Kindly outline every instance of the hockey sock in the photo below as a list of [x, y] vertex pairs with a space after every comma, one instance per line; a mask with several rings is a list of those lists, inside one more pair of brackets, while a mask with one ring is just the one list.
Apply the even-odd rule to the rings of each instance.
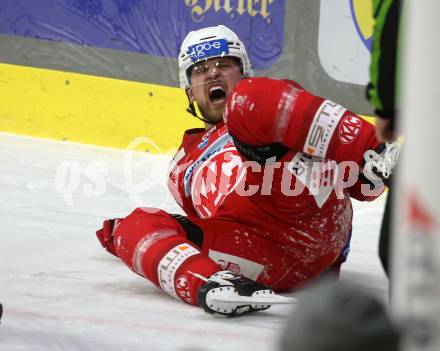
[[135, 272], [149, 280], [170, 295], [193, 305], [197, 305], [197, 294], [203, 282], [197, 275], [208, 277], [219, 270], [219, 266], [205, 255], [200, 252], [199, 248], [187, 239], [184, 231], [177, 220], [164, 211], [148, 209], [137, 209], [123, 220], [115, 232], [115, 249], [120, 259]]

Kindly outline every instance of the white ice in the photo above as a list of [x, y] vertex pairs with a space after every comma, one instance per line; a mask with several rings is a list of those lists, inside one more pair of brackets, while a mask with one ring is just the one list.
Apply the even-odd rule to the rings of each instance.
[[[125, 216], [137, 206], [150, 206], [161, 207], [170, 212], [179, 212], [179, 208], [166, 192], [165, 177], [169, 157], [136, 152], [133, 158], [130, 152], [89, 146], [72, 143], [51, 141], [0, 133], [0, 301], [5, 308], [0, 327], [0, 350], [238, 350], [243, 351], [276, 350], [278, 337], [290, 308], [277, 305], [265, 312], [234, 319], [216, 318], [204, 313], [201, 309], [187, 305], [167, 296], [144, 279], [134, 274], [116, 258], [106, 252], [96, 239], [95, 233], [104, 219]], [[377, 242], [384, 201], [383, 197], [372, 203], [354, 203], [355, 214], [352, 247], [348, 262], [343, 267], [342, 278], [362, 285], [385, 301], [388, 293], [387, 282], [377, 256]]]

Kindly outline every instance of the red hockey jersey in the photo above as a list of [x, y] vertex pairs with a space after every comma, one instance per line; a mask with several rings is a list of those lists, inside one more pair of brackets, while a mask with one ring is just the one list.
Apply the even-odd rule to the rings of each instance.
[[[184, 135], [181, 147], [173, 159], [169, 182], [169, 188], [175, 199], [189, 216], [230, 220], [257, 229], [261, 235], [279, 243], [288, 250], [302, 257], [306, 255], [312, 261], [330, 251], [334, 260], [346, 242], [352, 219], [351, 195], [361, 200], [370, 200], [381, 193], [363, 195], [360, 190], [361, 185], [358, 181], [345, 187], [346, 170], [337, 163], [344, 159], [360, 163], [361, 158], [354, 150], [364, 151], [377, 146], [373, 127], [356, 115], [339, 105], [307, 93], [304, 101], [294, 97], [305, 106], [298, 106], [286, 112], [292, 114], [283, 116], [282, 125], [274, 125], [275, 135], [282, 133], [293, 140], [282, 142], [292, 148], [277, 162], [269, 162], [265, 165], [247, 161], [237, 150], [226, 125], [222, 122], [207, 131], [200, 129], [189, 130]], [[268, 126], [280, 118], [279, 111], [264, 111], [262, 105], [267, 95], [268, 82], [263, 80], [259, 95], [254, 92], [250, 96], [241, 82], [229, 97], [226, 118], [235, 126], [241, 122], [234, 114], [251, 117], [237, 130], [241, 140], [256, 145], [278, 141], [271, 136]], [[323, 130], [323, 134], [316, 135], [318, 126]], [[339, 160], [329, 159], [328, 155], [336, 155]], [[267, 114], [255, 117], [259, 110]], [[291, 90], [295, 94], [301, 94], [302, 90]], [[293, 138], [292, 127], [296, 127], [296, 134]], [[282, 105], [278, 102], [270, 101], [277, 107]], [[324, 120], [325, 114], [331, 117]], [[349, 133], [343, 133], [349, 127]], [[355, 148], [356, 141], [360, 144]]]

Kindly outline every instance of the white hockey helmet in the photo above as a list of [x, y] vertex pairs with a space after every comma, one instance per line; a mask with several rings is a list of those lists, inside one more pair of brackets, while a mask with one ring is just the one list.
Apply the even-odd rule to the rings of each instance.
[[195, 63], [199, 61], [217, 57], [235, 57], [239, 59], [241, 63], [244, 76], [253, 76], [253, 71], [244, 44], [234, 32], [225, 26], [219, 25], [217, 26], [204, 28], [188, 33], [182, 44], [178, 59], [180, 87], [185, 89], [189, 87], [188, 71]]

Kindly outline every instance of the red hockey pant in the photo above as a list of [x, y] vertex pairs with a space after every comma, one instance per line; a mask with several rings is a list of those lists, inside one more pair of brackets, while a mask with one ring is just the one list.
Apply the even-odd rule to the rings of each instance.
[[294, 250], [264, 236], [256, 229], [227, 220], [181, 217], [177, 219], [164, 211], [156, 209], [142, 209], [138, 208], [121, 222], [115, 232], [115, 247], [118, 255], [132, 270], [141, 275], [169, 294], [191, 304], [197, 305], [197, 293], [203, 282], [197, 275], [208, 277], [219, 270], [230, 270], [270, 286], [277, 292], [292, 289], [323, 272], [335, 261], [342, 249], [311, 260], [299, 259]]

